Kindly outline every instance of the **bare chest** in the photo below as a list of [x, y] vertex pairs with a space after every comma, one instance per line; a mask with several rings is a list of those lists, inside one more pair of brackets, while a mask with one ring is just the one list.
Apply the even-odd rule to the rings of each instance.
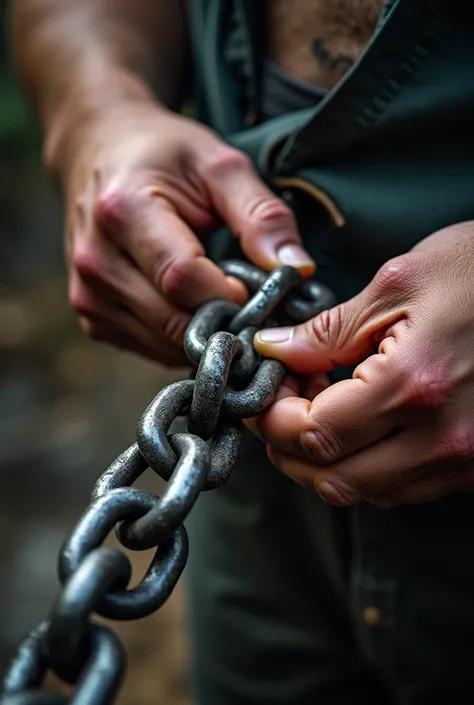
[[291, 0], [268, 0], [268, 49], [269, 57], [286, 71], [298, 79], [329, 89], [333, 87], [363, 52], [375, 29], [383, 4], [383, 0]]

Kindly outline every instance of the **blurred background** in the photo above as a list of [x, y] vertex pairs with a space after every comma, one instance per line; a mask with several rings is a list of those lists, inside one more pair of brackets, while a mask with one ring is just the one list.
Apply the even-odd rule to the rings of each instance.
[[[62, 204], [41, 168], [39, 136], [15, 80], [8, 54], [8, 0], [0, 0], [0, 443], [0, 575], [0, 670], [3, 674], [16, 643], [47, 614], [58, 589], [55, 558], [64, 539], [81, 514], [95, 480], [120, 452], [134, 441], [135, 426], [139, 416], [159, 388], [171, 380], [170, 373], [134, 357], [93, 343], [84, 337], [68, 304], [62, 249]], [[112, 625], [124, 641], [129, 659], [129, 667], [118, 703], [138, 705], [184, 705], [188, 702], [186, 676], [186, 639], [180, 586], [158, 614], [137, 622]], [[131, 554], [137, 579], [147, 566], [150, 554]], [[159, 492], [155, 478], [145, 478], [140, 485]]]

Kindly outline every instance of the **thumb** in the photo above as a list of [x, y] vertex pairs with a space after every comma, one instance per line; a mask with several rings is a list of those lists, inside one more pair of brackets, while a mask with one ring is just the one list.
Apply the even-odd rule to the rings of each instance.
[[384, 300], [374, 298], [369, 288], [349, 301], [324, 311], [314, 318], [302, 324], [292, 327], [272, 328], [260, 330], [254, 338], [254, 346], [260, 354], [281, 361], [292, 371], [303, 374], [328, 372], [338, 367], [358, 363], [375, 350], [385, 333], [397, 319], [397, 313], [392, 307], [386, 309]]
[[251, 160], [240, 151], [225, 147], [218, 161], [218, 166], [208, 171], [206, 175], [206, 181], [214, 207], [240, 242], [243, 252], [255, 264], [269, 271], [281, 265], [290, 265], [296, 268], [305, 276], [309, 276], [315, 270], [315, 262], [302, 246], [294, 215], [290, 208], [265, 185], [255, 170]]

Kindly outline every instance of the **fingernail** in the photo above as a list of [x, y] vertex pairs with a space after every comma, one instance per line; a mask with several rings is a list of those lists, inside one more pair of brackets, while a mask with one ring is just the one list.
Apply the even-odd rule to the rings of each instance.
[[293, 329], [292, 327], [282, 327], [280, 328], [274, 328], [264, 329], [260, 331], [256, 334], [254, 339], [256, 344], [260, 343], [264, 344], [273, 343], [283, 343], [289, 341], [291, 337]]
[[301, 246], [294, 244], [288, 244], [281, 247], [277, 252], [277, 259], [283, 264], [292, 266], [298, 269], [304, 273], [310, 273], [314, 270], [316, 266], [314, 261], [309, 254]]

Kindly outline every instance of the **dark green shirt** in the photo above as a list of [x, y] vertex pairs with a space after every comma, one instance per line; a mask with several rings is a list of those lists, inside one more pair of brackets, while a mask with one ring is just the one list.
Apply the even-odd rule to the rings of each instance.
[[251, 155], [261, 174], [276, 191], [290, 192], [305, 244], [318, 261], [320, 278], [334, 288], [340, 300], [350, 297], [366, 285], [383, 262], [412, 248], [417, 242], [442, 227], [474, 217], [473, 177], [474, 173], [474, 36], [471, 4], [466, 0], [396, 0], [387, 4], [376, 32], [366, 50], [340, 83], [317, 104], [263, 122], [260, 107], [265, 28], [265, 3], [257, 0], [188, 0], [193, 38], [196, 85], [200, 116], [228, 141]]

